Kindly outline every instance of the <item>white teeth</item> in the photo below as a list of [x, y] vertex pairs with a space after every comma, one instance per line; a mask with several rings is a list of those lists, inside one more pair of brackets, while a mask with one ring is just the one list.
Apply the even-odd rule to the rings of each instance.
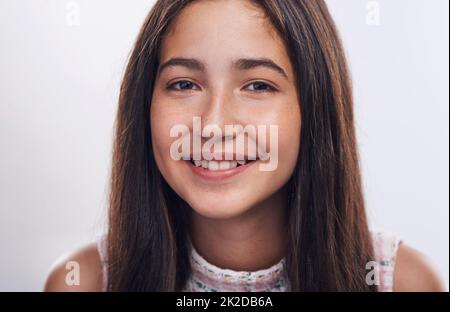
[[228, 161], [221, 161], [219, 164], [220, 171], [221, 170], [231, 169], [230, 168], [230, 162]]
[[235, 168], [238, 166], [238, 162], [240, 164], [244, 164], [247, 162], [245, 161], [218, 161], [210, 160], [212, 161], [202, 160], [193, 160], [193, 162], [196, 167], [200, 167], [214, 171], [219, 170], [226, 170], [230, 169]]
[[208, 168], [209, 170], [214, 171], [219, 170], [219, 162], [215, 161], [209, 161]]
[[238, 160], [237, 163], [241, 165], [245, 165], [246, 163], [246, 161], [244, 160]]

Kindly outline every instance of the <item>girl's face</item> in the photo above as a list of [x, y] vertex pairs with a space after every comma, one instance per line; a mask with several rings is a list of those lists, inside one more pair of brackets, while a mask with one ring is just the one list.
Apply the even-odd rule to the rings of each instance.
[[[206, 217], [223, 219], [241, 215], [275, 195], [288, 181], [297, 162], [300, 140], [300, 105], [295, 83], [294, 72], [284, 44], [269, 21], [264, 16], [264, 11], [246, 0], [223, 1], [195, 1], [183, 10], [173, 22], [171, 30], [163, 40], [160, 57], [160, 65], [153, 92], [151, 108], [151, 128], [153, 149], [156, 162], [161, 173], [172, 189], [199, 214]], [[226, 142], [234, 144], [234, 152], [231, 156], [234, 160], [238, 159], [236, 142], [240, 136], [245, 138], [244, 143], [258, 143], [258, 149], [264, 148], [274, 156], [273, 147], [278, 149], [277, 167], [267, 171], [261, 170], [260, 164], [267, 162], [260, 159], [249, 162], [242, 166], [235, 161], [197, 162], [198, 168], [192, 160], [175, 160], [171, 155], [172, 144], [181, 138], [169, 136], [174, 125], [186, 125], [189, 132], [192, 153], [195, 132], [193, 117], [201, 117], [201, 127], [213, 125], [222, 130], [222, 137], [215, 137], [215, 142], [223, 143], [222, 153]], [[255, 129], [259, 126], [266, 126], [266, 140], [258, 132], [237, 132], [233, 135], [225, 135], [225, 125], [239, 125]], [[279, 127], [275, 137], [270, 137], [270, 125]], [[210, 137], [202, 137], [199, 141], [203, 148]], [[244, 156], [249, 157], [252, 151], [245, 147]], [[217, 153], [213, 157], [224, 160], [224, 154]], [[211, 153], [219, 152], [213, 145]]]

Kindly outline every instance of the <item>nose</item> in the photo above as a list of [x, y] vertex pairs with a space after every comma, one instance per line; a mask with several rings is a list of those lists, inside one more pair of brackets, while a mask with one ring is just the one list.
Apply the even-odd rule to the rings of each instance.
[[[224, 140], [233, 139], [234, 134], [226, 133], [225, 129], [225, 125], [234, 125], [236, 121], [234, 116], [232, 107], [233, 105], [232, 100], [233, 102], [232, 94], [223, 88], [223, 89], [212, 94], [209, 98], [201, 117], [203, 127], [208, 126], [212, 126], [217, 129], [221, 129], [221, 139]], [[206, 139], [210, 137], [211, 133], [207, 133], [202, 135]]]

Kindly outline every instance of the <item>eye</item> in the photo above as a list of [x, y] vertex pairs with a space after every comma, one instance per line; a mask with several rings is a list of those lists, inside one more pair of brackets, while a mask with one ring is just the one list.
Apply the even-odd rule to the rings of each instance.
[[167, 85], [166, 88], [166, 89], [178, 91], [189, 90], [196, 90], [192, 88], [199, 88], [193, 82], [185, 80], [181, 80]]
[[250, 91], [259, 92], [275, 92], [276, 90], [277, 89], [267, 83], [260, 81], [256, 81], [258, 82], [253, 82], [247, 85], [247, 87], [252, 86], [254, 86], [249, 89]]

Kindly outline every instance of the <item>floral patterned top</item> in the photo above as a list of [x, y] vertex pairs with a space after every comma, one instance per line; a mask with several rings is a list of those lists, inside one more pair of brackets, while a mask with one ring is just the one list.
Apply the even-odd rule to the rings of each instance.
[[[284, 258], [272, 266], [266, 269], [255, 271], [236, 271], [218, 267], [210, 263], [199, 254], [191, 244], [191, 274], [183, 290], [186, 292], [220, 292], [224, 291], [263, 292], [282, 292], [290, 290], [289, 281], [286, 274], [286, 261]], [[401, 241], [395, 236], [387, 234], [383, 232], [372, 232], [372, 238], [374, 247], [375, 261], [377, 265], [378, 273], [378, 290], [381, 292], [389, 292], [393, 291], [393, 275], [398, 247]], [[101, 238], [98, 242], [98, 249], [102, 263], [103, 271], [103, 290], [106, 291], [107, 281], [107, 257], [106, 252], [105, 239]]]
[[220, 268], [210, 263], [197, 253], [196, 249], [191, 244], [192, 248], [190, 263], [191, 261], [191, 275], [187, 282], [183, 291], [190, 292], [242, 291], [247, 292], [283, 292], [289, 290], [289, 285], [285, 270], [285, 260], [284, 258], [272, 266], [266, 269], [255, 271], [237, 271]]

